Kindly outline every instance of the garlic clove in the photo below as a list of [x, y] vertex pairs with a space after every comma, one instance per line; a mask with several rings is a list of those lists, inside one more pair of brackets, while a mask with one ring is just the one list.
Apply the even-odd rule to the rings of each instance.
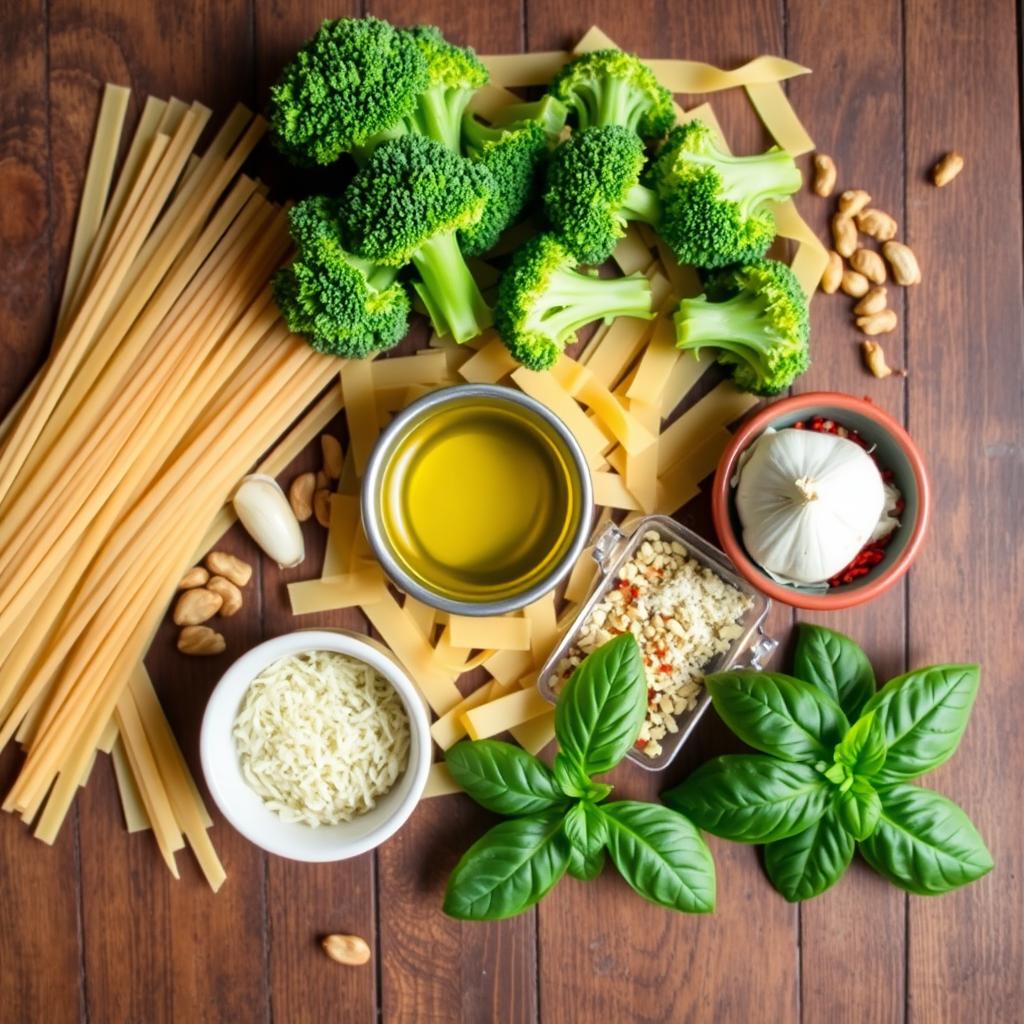
[[237, 517], [250, 535], [268, 556], [284, 568], [292, 567], [302, 562], [305, 556], [304, 541], [300, 525], [283, 490], [273, 478], [262, 474], [253, 474], [244, 478], [237, 488], [232, 500]]

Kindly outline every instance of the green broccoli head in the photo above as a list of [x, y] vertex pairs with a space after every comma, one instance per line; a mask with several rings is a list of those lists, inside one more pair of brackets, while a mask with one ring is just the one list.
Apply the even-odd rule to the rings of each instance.
[[451, 334], [459, 343], [476, 336], [491, 323], [491, 314], [460, 252], [455, 233], [477, 225], [494, 190], [493, 179], [485, 166], [462, 157], [432, 139], [417, 135], [407, 135], [381, 143], [354, 177], [342, 198], [342, 230], [353, 251], [359, 256], [380, 265], [400, 267], [411, 262], [420, 276], [414, 286], [424, 303], [439, 335]]
[[783, 392], [809, 365], [809, 321], [807, 300], [797, 279], [789, 267], [775, 259], [757, 259], [735, 267], [722, 270], [708, 277], [704, 294], [696, 298], [682, 300], [674, 318], [678, 347], [698, 354], [703, 346], [716, 348], [718, 362], [729, 367], [737, 387], [753, 393], [768, 396]]
[[379, 267], [346, 251], [340, 235], [338, 201], [324, 197], [316, 197], [299, 202], [289, 213], [291, 232], [298, 251], [291, 265], [281, 269], [272, 280], [274, 297], [291, 330], [305, 337], [316, 351], [351, 358], [362, 358], [374, 351], [391, 347], [405, 336], [411, 304], [405, 289], [397, 280], [397, 270], [390, 267]]
[[639, 183], [646, 156], [643, 143], [635, 133], [617, 124], [578, 130], [553, 153], [547, 174], [544, 201], [546, 215], [562, 241], [581, 263], [600, 263], [610, 256], [619, 238], [624, 235], [627, 221], [636, 220], [656, 225], [660, 217], [660, 203], [656, 194]]
[[428, 85], [428, 65], [415, 39], [381, 20], [370, 18], [325, 20], [317, 33], [301, 48], [271, 90], [270, 123], [274, 143], [287, 157], [300, 164], [332, 164], [344, 153], [366, 144], [367, 140], [393, 129], [413, 111], [418, 96]]
[[657, 139], [663, 136], [675, 120], [672, 94], [659, 83], [653, 72], [635, 55], [611, 48], [583, 54], [568, 63], [557, 73], [550, 87], [551, 94], [565, 103], [575, 117], [575, 127], [582, 128], [591, 126], [618, 125], [630, 129], [646, 140]]
[[572, 253], [553, 234], [542, 234], [533, 238], [517, 251], [500, 281], [495, 320], [500, 337], [513, 356], [529, 369], [542, 370], [552, 367], [567, 345], [574, 341], [576, 330], [593, 321], [618, 316], [628, 316], [648, 319], [652, 316], [650, 283], [643, 274], [606, 279], [579, 273]]
[[715, 268], [763, 257], [775, 238], [775, 218], [770, 204], [783, 201], [799, 189], [802, 177], [791, 156], [775, 147], [762, 154], [737, 158], [719, 149], [712, 128], [696, 118], [672, 130], [643, 180], [663, 198], [663, 219], [658, 231], [680, 262], [706, 268]]

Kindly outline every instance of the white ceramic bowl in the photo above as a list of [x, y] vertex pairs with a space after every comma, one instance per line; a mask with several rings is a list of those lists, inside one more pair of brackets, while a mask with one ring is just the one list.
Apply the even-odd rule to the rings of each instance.
[[[420, 799], [427, 780], [431, 756], [429, 719], [424, 703], [412, 683], [387, 652], [373, 640], [342, 631], [306, 629], [271, 639], [250, 650], [231, 666], [214, 689], [204, 713], [200, 742], [201, 764], [213, 800], [230, 823], [250, 841], [269, 852], [295, 860], [311, 862], [331, 862], [358, 856], [380, 845], [404, 824]], [[248, 686], [258, 674], [278, 659], [311, 650], [326, 650], [348, 655], [372, 666], [392, 684], [402, 700], [410, 722], [410, 745], [408, 766], [391, 791], [381, 798], [374, 809], [349, 822], [315, 828], [282, 820], [245, 781], [232, 734], [233, 726]]]

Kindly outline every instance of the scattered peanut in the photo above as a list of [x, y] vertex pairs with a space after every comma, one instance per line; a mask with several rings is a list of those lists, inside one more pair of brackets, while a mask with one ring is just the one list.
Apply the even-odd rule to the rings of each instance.
[[316, 488], [316, 475], [311, 471], [300, 475], [293, 480], [290, 486], [288, 495], [291, 508], [296, 518], [300, 523], [309, 520], [313, 513], [313, 498]]
[[320, 525], [326, 528], [330, 526], [331, 496], [331, 492], [326, 489], [320, 489], [315, 492], [313, 502], [314, 514], [317, 521]]
[[830, 249], [827, 263], [821, 279], [821, 290], [828, 294], [834, 294], [838, 289], [842, 280], [843, 270], [843, 264], [842, 259], [836, 251]]
[[818, 196], [827, 197], [834, 191], [837, 175], [837, 169], [832, 157], [820, 153], [815, 155], [813, 162], [814, 166], [813, 190]]
[[887, 275], [884, 261], [876, 251], [859, 247], [850, 257], [850, 266], [856, 271], [862, 274], [873, 284], [880, 285], [885, 283]]
[[862, 316], [874, 314], [881, 312], [887, 308], [887, 289], [883, 287], [872, 287], [862, 299], [854, 305], [853, 312], [858, 316]]
[[320, 438], [324, 471], [330, 480], [338, 480], [341, 474], [343, 465], [343, 458], [341, 445], [337, 438], [328, 434], [323, 434]]
[[321, 470], [316, 473], [315, 480], [315, 490], [329, 489], [330, 485], [330, 480], [327, 474], [324, 470]]
[[856, 322], [857, 326], [864, 334], [872, 336], [884, 333], [889, 333], [896, 329], [898, 321], [897, 314], [890, 308], [877, 313], [857, 317]]
[[205, 560], [206, 567], [215, 575], [223, 576], [239, 587], [243, 587], [247, 585], [252, 575], [252, 567], [242, 560], [226, 552], [214, 551], [208, 554]]
[[360, 937], [354, 935], [332, 934], [325, 937], [321, 943], [323, 949], [327, 956], [336, 962], [345, 965], [357, 966], [367, 963], [371, 957], [371, 951], [365, 940]]
[[845, 190], [838, 198], [838, 208], [839, 214], [852, 218], [868, 206], [871, 201], [871, 196], [864, 190]]
[[887, 241], [895, 237], [898, 227], [896, 220], [886, 212], [873, 208], [868, 208], [857, 214], [855, 218], [858, 230], [880, 242]]
[[883, 379], [894, 374], [901, 376], [906, 376], [906, 370], [895, 370], [889, 367], [885, 359], [884, 351], [879, 343], [865, 339], [861, 344], [862, 353], [866, 365], [869, 370], [876, 378]]
[[181, 579], [178, 586], [178, 590], [186, 590], [204, 586], [209, 579], [209, 574], [207, 570], [201, 566], [196, 566], [189, 570]]
[[183, 592], [178, 599], [173, 612], [173, 622], [179, 626], [187, 626], [198, 625], [205, 622], [214, 616], [220, 609], [223, 603], [223, 597], [204, 587], [197, 587]]
[[858, 235], [853, 218], [842, 213], [838, 213], [833, 216], [831, 224], [835, 251], [842, 257], [850, 257], [857, 247]]
[[231, 617], [239, 611], [244, 603], [241, 591], [234, 583], [222, 576], [214, 576], [207, 585], [207, 589], [222, 598], [222, 604], [218, 613], [223, 617]]
[[177, 640], [177, 648], [182, 654], [197, 656], [208, 656], [222, 653], [226, 648], [226, 643], [223, 635], [206, 626], [200, 625], [190, 625], [182, 629]]
[[848, 295], [857, 298], [864, 296], [868, 292], [870, 285], [866, 277], [858, 272], [848, 269], [843, 272], [841, 283], [842, 290]]
[[933, 184], [937, 187], [943, 187], [957, 177], [964, 167], [964, 160], [962, 154], [952, 150], [939, 159], [932, 169], [931, 176]]
[[906, 244], [891, 240], [884, 243], [882, 247], [882, 253], [892, 269], [893, 277], [897, 284], [904, 286], [909, 286], [919, 283], [921, 279], [921, 274], [918, 262], [912, 250]]

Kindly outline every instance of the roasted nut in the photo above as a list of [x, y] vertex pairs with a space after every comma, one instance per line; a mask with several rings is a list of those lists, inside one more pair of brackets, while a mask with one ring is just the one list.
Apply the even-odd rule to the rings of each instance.
[[964, 167], [964, 160], [961, 154], [955, 151], [951, 151], [939, 159], [932, 169], [931, 178], [936, 187], [943, 187], [957, 177]]
[[893, 277], [897, 284], [904, 286], [910, 286], [920, 282], [921, 276], [919, 265], [913, 252], [906, 244], [891, 240], [884, 243], [882, 247], [882, 253], [892, 269]]
[[313, 504], [315, 518], [320, 525], [326, 528], [330, 526], [331, 498], [331, 492], [326, 489], [322, 489], [315, 492]]
[[864, 275], [873, 284], [880, 285], [885, 283], [887, 275], [884, 261], [876, 251], [859, 247], [850, 257], [850, 266], [856, 271]]
[[315, 490], [329, 489], [330, 485], [330, 481], [327, 474], [324, 470], [321, 470], [316, 473], [315, 480]]
[[838, 290], [843, 276], [843, 264], [842, 259], [836, 251], [830, 250], [828, 256], [828, 261], [822, 276], [820, 285], [822, 291], [828, 294], [833, 294]]
[[183, 576], [178, 585], [178, 589], [182, 590], [186, 590], [205, 585], [209, 579], [209, 574], [207, 570], [201, 566], [196, 566], [191, 569]]
[[864, 316], [857, 317], [856, 322], [858, 328], [865, 334], [871, 336], [891, 332], [896, 329], [898, 321], [897, 314], [892, 309], [887, 309], [880, 312]]
[[311, 471], [300, 475], [293, 480], [290, 486], [288, 496], [290, 505], [297, 520], [301, 523], [310, 519], [313, 513], [312, 503], [316, 487], [316, 475]]
[[333, 934], [325, 937], [321, 944], [326, 955], [336, 962], [345, 965], [359, 966], [367, 963], [371, 957], [371, 952], [369, 946], [364, 939], [354, 935]]
[[887, 289], [883, 287], [872, 287], [862, 299], [854, 305], [853, 310], [854, 314], [861, 316], [869, 315], [881, 312], [887, 308]]
[[243, 587], [247, 585], [252, 575], [252, 567], [242, 560], [226, 552], [216, 551], [209, 553], [205, 560], [206, 567], [215, 575], [223, 576], [239, 587]]
[[884, 351], [879, 343], [865, 339], [861, 344], [862, 354], [866, 365], [869, 370], [876, 378], [883, 379], [894, 374], [901, 376], [906, 376], [906, 370], [895, 370], [889, 367], [885, 359]]
[[214, 576], [207, 585], [207, 589], [222, 598], [222, 604], [218, 612], [223, 618], [231, 617], [239, 611], [244, 603], [241, 591], [234, 583], [222, 576]]
[[838, 198], [838, 208], [839, 214], [852, 218], [866, 207], [871, 201], [871, 197], [865, 190], [846, 190]]
[[220, 609], [223, 603], [223, 599], [220, 595], [205, 587], [198, 587], [183, 592], [179, 597], [174, 609], [173, 616], [174, 623], [179, 626], [198, 625], [205, 622], [214, 616]]
[[870, 208], [862, 211], [855, 216], [856, 224], [861, 233], [865, 234], [880, 242], [887, 241], [895, 237], [898, 227], [896, 220], [886, 212], [874, 208]]
[[850, 257], [857, 247], [858, 235], [855, 223], [851, 217], [839, 212], [833, 216], [831, 224], [835, 251], [842, 257]]
[[815, 155], [813, 162], [814, 168], [814, 174], [812, 186], [813, 190], [818, 196], [827, 197], [831, 194], [835, 186], [837, 175], [836, 165], [830, 156], [820, 153]]
[[177, 648], [182, 654], [197, 656], [208, 656], [222, 653], [226, 648], [226, 643], [223, 635], [206, 626], [200, 625], [191, 625], [182, 629], [177, 640]]
[[841, 289], [848, 295], [852, 297], [859, 298], [863, 296], [868, 292], [870, 285], [866, 277], [858, 272], [848, 269], [843, 272], [841, 283]]
[[330, 480], [338, 480], [341, 474], [343, 465], [343, 458], [341, 444], [333, 435], [323, 434], [320, 438], [324, 471]]

